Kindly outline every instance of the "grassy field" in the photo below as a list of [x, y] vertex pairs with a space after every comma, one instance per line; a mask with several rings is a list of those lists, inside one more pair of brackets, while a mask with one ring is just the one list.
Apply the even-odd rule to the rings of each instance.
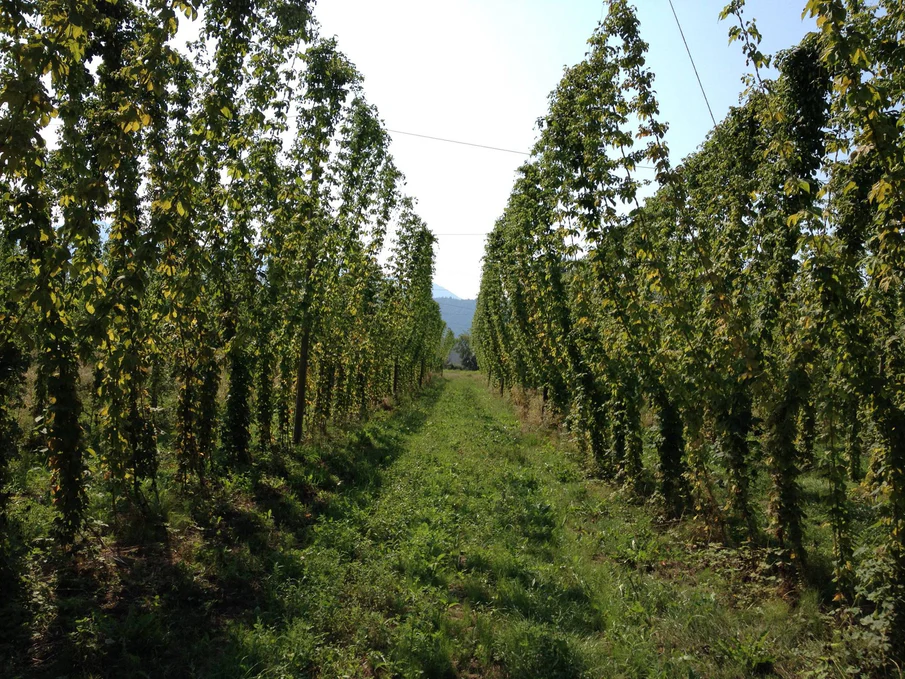
[[274, 457], [254, 473], [190, 495], [165, 486], [161, 490], [160, 523], [133, 527], [125, 518], [114, 534], [63, 567], [29, 530], [26, 517], [18, 517], [23, 544], [33, 545], [21, 556], [20, 593], [4, 605], [0, 664], [14, 669], [5, 676], [405, 677], [657, 677], [844, 676], [831, 620], [821, 613], [816, 592], [790, 590], [756, 551], [725, 549], [692, 541], [682, 526], [658, 525], [652, 512], [611, 487], [586, 477], [577, 456], [552, 434], [521, 425], [511, 404], [488, 392], [480, 374], [454, 373], [435, 381], [418, 400], [293, 458]]

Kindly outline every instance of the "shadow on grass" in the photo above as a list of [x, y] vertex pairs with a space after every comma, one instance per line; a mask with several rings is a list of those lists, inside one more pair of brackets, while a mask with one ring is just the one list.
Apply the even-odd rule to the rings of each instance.
[[439, 379], [398, 411], [294, 451], [276, 451], [260, 459], [254, 468], [205, 487], [184, 490], [168, 485], [155, 512], [127, 510], [105, 538], [89, 537], [77, 554], [62, 554], [48, 542], [46, 550], [19, 544], [7, 554], [0, 601], [0, 661], [4, 677], [102, 676], [107, 677], [151, 676], [156, 677], [236, 676], [259, 664], [246, 648], [236, 648], [228, 629], [235, 623], [252, 623], [259, 617], [279, 618], [282, 603], [270, 580], [276, 571], [284, 578], [301, 575], [303, 566], [295, 552], [309, 544], [310, 528], [319, 516], [337, 517], [351, 506], [367, 505], [380, 486], [383, 470], [401, 454], [407, 437], [423, 428], [447, 383]]

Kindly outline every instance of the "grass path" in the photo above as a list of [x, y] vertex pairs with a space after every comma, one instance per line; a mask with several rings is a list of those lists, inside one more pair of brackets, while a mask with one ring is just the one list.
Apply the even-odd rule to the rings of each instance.
[[455, 373], [432, 388], [433, 392], [397, 414], [364, 428], [358, 440], [363, 467], [345, 490], [340, 487], [304, 537], [304, 546], [285, 552], [265, 577], [269, 606], [226, 627], [227, 649], [209, 673], [232, 676], [409, 677], [599, 677], [622, 676], [729, 677], [766, 675], [795, 676], [818, 665], [824, 634], [814, 598], [806, 596], [794, 606], [781, 599], [768, 575], [752, 578], [744, 553], [692, 548], [652, 524], [651, 513], [583, 476], [579, 463], [544, 436], [523, 432], [509, 404], [486, 391], [479, 375]]
[[586, 477], [580, 460], [550, 434], [524, 430], [510, 403], [487, 390], [480, 374], [452, 373], [429, 386], [415, 401], [293, 453], [260, 454], [253, 468], [202, 488], [184, 489], [163, 478], [156, 520], [139, 513], [118, 516], [105, 541], [88, 540], [76, 560], [60, 559], [45, 540], [51, 509], [38, 501], [18, 504], [21, 552], [15, 597], [0, 604], [0, 677], [363, 677], [486, 678], [844, 676], [833, 664], [833, 640], [812, 592], [784, 598], [781, 583], [757, 552], [696, 545], [683, 526], [657, 526], [654, 513], [614, 488]]

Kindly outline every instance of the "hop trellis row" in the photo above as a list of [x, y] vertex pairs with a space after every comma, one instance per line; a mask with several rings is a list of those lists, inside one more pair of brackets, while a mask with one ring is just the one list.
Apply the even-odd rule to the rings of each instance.
[[[332, 40], [320, 38], [307, 2], [41, 2], [0, 3], [0, 416], [0, 482], [18, 451], [42, 450], [51, 471], [59, 543], [72, 544], [88, 519], [88, 488], [108, 493], [113, 505], [152, 491], [163, 461], [170, 459], [182, 484], [199, 484], [247, 467], [278, 445], [288, 450], [319, 429], [361, 418], [388, 397], [414, 393], [438, 366], [444, 325], [431, 294], [434, 239], [401, 189], [404, 180], [388, 151], [389, 135], [361, 89], [361, 76]], [[176, 46], [180, 20], [194, 23], [199, 38], [187, 47]], [[30, 402], [36, 424], [34, 431], [22, 431], [23, 396]]]
[[[722, 11], [753, 70], [741, 101], [680, 166], [672, 167], [637, 18], [626, 1], [611, 0], [608, 15], [591, 38], [587, 59], [568, 70], [553, 94], [533, 156], [521, 169], [507, 207], [487, 243], [474, 332], [479, 360], [499, 386], [539, 391], [586, 447], [593, 469], [657, 500], [669, 517], [697, 516], [722, 540], [762, 542], [776, 549], [790, 579], [809, 570], [809, 527], [803, 476], [826, 484], [836, 600], [855, 607], [883, 632], [889, 657], [900, 659], [905, 640], [905, 386], [902, 378], [903, 202], [905, 63], [901, 48], [905, 16], [901, 3], [881, 0], [878, 7], [840, 0], [811, 0], [804, 9], [819, 29], [772, 59], [759, 50], [760, 33], [736, 1]], [[851, 519], [855, 498], [882, 526], [881, 535], [853, 535]], [[656, 192], [642, 200], [636, 167], [654, 165]], [[779, 73], [773, 80], [762, 75], [771, 64]]]

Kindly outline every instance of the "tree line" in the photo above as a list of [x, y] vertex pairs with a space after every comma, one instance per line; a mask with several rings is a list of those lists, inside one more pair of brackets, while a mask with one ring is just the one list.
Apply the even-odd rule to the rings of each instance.
[[387, 130], [363, 92], [361, 75], [330, 38], [319, 37], [309, 2], [294, 0], [231, 1], [135, 0], [3, 0], [0, 5], [0, 484], [0, 535], [4, 535], [14, 491], [8, 484], [11, 464], [22, 456], [44, 460], [51, 470], [50, 494], [56, 511], [56, 537], [63, 547], [75, 541], [87, 519], [89, 488], [117, 500], [141, 500], [153, 487], [162, 465], [171, 465], [181, 483], [199, 485], [255, 464], [256, 456], [278, 448], [290, 450], [315, 431], [363, 417], [387, 398], [414, 392], [441, 363], [444, 324], [431, 294], [434, 238], [403, 191], [404, 178], [392, 160]]
[[[728, 543], [767, 541], [789, 575], [805, 573], [811, 555], [803, 476], [816, 476], [826, 500], [836, 600], [878, 633], [884, 654], [901, 662], [905, 641], [905, 326], [903, 214], [905, 207], [905, 51], [905, 9], [894, 1], [810, 0], [804, 9], [819, 29], [774, 58], [760, 52], [757, 24], [745, 16], [743, 0], [733, 0], [722, 13], [752, 68], [740, 101], [682, 164], [673, 167], [635, 10], [624, 0], [610, 0], [608, 15], [591, 37], [586, 59], [568, 70], [552, 94], [531, 159], [522, 166], [503, 214], [488, 239], [473, 331], [479, 364], [501, 388], [536, 390], [583, 444], [595, 470], [658, 502], [668, 517], [695, 516]], [[861, 533], [853, 531], [855, 507], [877, 520]], [[653, 166], [655, 182], [639, 177], [640, 165]]]

